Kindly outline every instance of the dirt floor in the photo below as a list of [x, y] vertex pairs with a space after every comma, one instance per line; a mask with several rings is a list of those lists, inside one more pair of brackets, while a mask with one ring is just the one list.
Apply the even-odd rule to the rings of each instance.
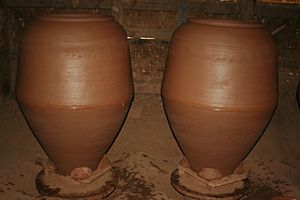
[[[119, 175], [119, 185], [117, 189], [108, 199], [148, 200], [152, 199], [157, 200], [169, 199], [180, 200], [189, 199], [177, 193], [170, 185], [170, 174], [176, 167], [182, 155], [168, 125], [159, 94], [137, 94], [127, 119], [117, 139], [108, 153], [110, 159]], [[269, 126], [261, 139], [244, 162], [252, 184], [249, 194], [245, 199], [269, 200], [273, 196], [283, 195], [292, 196], [300, 198], [300, 113], [295, 100], [295, 89], [300, 76], [299, 70], [293, 69], [280, 69], [280, 100], [278, 108]], [[41, 169], [41, 165], [47, 158], [45, 154], [28, 127], [14, 100], [5, 100], [1, 106], [0, 115], [0, 200], [29, 200], [34, 199], [51, 200], [55, 198], [40, 197], [35, 188], [35, 176]]]

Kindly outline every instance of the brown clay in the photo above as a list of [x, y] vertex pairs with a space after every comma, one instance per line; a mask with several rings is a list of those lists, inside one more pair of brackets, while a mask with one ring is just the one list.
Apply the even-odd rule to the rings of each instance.
[[63, 175], [70, 175], [72, 170], [80, 168], [95, 170], [117, 134], [124, 120], [133, 96], [133, 87], [127, 40], [124, 32], [120, 25], [108, 16], [73, 14], [41, 15], [27, 31], [22, 41], [16, 90], [18, 102], [27, 120], [35, 135], [55, 165], [57, 172]]
[[270, 200], [298, 200], [298, 199], [291, 197], [285, 197], [281, 196], [283, 197], [274, 197]]
[[191, 19], [176, 31], [171, 41], [165, 74], [162, 87], [162, 94], [165, 108], [170, 125], [181, 148], [187, 159], [192, 170], [198, 173], [203, 169], [210, 168], [219, 170], [223, 176], [231, 175], [257, 141], [268, 123], [277, 104], [277, 77], [275, 44], [262, 25], [226, 20]]

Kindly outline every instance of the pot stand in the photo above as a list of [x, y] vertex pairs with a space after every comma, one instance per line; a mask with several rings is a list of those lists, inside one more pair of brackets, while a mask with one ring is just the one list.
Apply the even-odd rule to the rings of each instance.
[[37, 175], [36, 180], [36, 187], [39, 193], [43, 196], [47, 196], [67, 198], [78, 198], [94, 196], [98, 199], [101, 199], [106, 197], [114, 191], [117, 186], [118, 178], [111, 165], [107, 157], [105, 156], [99, 164], [97, 169], [92, 172], [89, 176], [83, 179], [76, 179], [71, 176], [64, 176], [56, 173], [54, 168], [50, 165], [45, 166], [43, 170]]
[[228, 176], [224, 177], [218, 179], [208, 180], [200, 176], [190, 168], [187, 160], [184, 157], [180, 162], [178, 168], [172, 173], [171, 178], [171, 183], [174, 188], [180, 193], [184, 195], [195, 199], [208, 200], [234, 200], [239, 199], [245, 195], [249, 189], [250, 183], [245, 173], [240, 169], [243, 167], [239, 166], [238, 168], [234, 173]]

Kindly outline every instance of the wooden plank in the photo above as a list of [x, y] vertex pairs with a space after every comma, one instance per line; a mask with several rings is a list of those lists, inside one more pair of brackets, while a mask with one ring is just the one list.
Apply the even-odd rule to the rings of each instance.
[[[40, 8], [98, 8], [111, 9], [113, 4], [113, 0], [25, 0], [7, 0], [1, 3], [8, 7], [17, 7]], [[240, 12], [240, 8], [239, 4], [232, 1], [208, 0], [186, 0], [188, 9], [191, 10], [197, 10], [202, 13], [206, 14], [227, 15], [238, 15]], [[276, 3], [264, 3], [260, 1], [255, 6], [255, 10], [254, 14], [257, 16], [266, 17], [277, 17], [286, 18], [299, 19], [300, 11], [300, 4]], [[141, 1], [125, 0], [119, 0], [123, 5], [123, 9], [128, 10], [128, 9], [137, 10], [175, 11], [180, 10], [180, 0], [145, 0]]]
[[179, 0], [152, 0], [134, 1], [122, 0], [125, 9], [145, 10], [158, 10], [156, 11], [163, 10], [163, 11], [170, 10], [178, 10]]
[[[70, 8], [74, 7], [89, 8], [111, 8], [114, 0], [25, 0], [7, 0], [5, 4], [10, 7], [41, 7], [64, 8]], [[141, 1], [127, 0], [116, 0], [123, 4], [124, 9], [147, 10], [178, 10], [181, 4], [181, 0], [145, 0]], [[230, 11], [233, 7], [237, 7], [231, 2], [222, 2], [218, 0], [185, 0], [190, 9], [197, 9], [202, 8], [208, 12], [218, 12], [229, 9]]]
[[155, 40], [168, 41], [170, 40], [175, 30], [175, 28], [173, 29], [161, 30], [157, 30], [149, 28], [125, 28], [127, 36], [130, 38], [135, 39], [144, 39]]
[[112, 7], [112, 0], [8, 0], [4, 3], [6, 7], [21, 7], [40, 8], [101, 8], [108, 9]]
[[199, 10], [205, 14], [217, 14], [230, 15], [239, 14], [240, 10], [239, 9], [239, 4], [234, 2], [229, 1], [212, 0], [208, 1], [194, 0], [189, 0], [187, 1], [189, 9], [194, 10]]
[[269, 17], [279, 18], [292, 19], [300, 19], [300, 5], [298, 4], [291, 4], [265, 3], [257, 3], [255, 7], [255, 14], [256, 16]]
[[281, 3], [296, 4], [300, 4], [300, 0], [257, 0], [258, 2], [271, 3]]
[[178, 11], [170, 11], [144, 10], [146, 11], [140, 10], [136, 10], [128, 9], [123, 11], [123, 16], [119, 17], [118, 21], [122, 24], [128, 36], [136, 38], [141, 37], [147, 37], [154, 38], [160, 40], [169, 40], [172, 34], [178, 25]]
[[179, 0], [178, 9], [178, 17], [177, 24], [179, 25], [187, 21], [188, 13], [188, 9], [187, 0]]
[[254, 15], [254, 0], [240, 0], [240, 19], [245, 21], [249, 21], [249, 20], [253, 19]]

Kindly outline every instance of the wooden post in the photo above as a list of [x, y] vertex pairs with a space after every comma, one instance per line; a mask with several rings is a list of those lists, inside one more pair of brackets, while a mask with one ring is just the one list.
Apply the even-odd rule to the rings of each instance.
[[253, 19], [254, 15], [254, 8], [256, 0], [240, 0], [240, 19], [245, 21], [249, 21]]
[[112, 14], [117, 21], [122, 25], [123, 25], [123, 21], [124, 9], [124, 5], [123, 0], [113, 0], [112, 7]]
[[178, 26], [185, 22], [186, 22], [188, 13], [188, 9], [187, 0], [179, 0], [178, 3]]

